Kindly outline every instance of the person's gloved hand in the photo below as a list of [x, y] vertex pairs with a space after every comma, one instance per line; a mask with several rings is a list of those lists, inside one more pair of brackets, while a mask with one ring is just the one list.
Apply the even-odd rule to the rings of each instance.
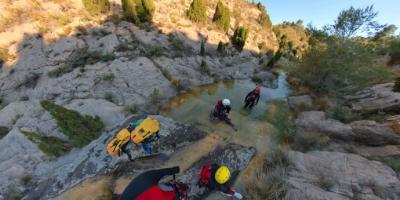
[[232, 195], [235, 197], [235, 198], [240, 200], [244, 198], [243, 197], [240, 193], [236, 192]]

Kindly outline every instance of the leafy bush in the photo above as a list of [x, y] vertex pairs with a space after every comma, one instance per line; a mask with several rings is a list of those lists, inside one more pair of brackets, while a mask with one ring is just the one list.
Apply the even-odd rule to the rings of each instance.
[[1, 68], [2, 64], [8, 60], [9, 56], [7, 48], [1, 47], [0, 48], [0, 66]]
[[221, 40], [218, 44], [217, 48], [217, 52], [221, 54], [225, 54], [226, 52], [226, 46], [228, 45], [224, 44]]
[[113, 73], [109, 73], [102, 75], [102, 78], [101, 79], [105, 81], [110, 81], [114, 80], [115, 76]]
[[238, 51], [242, 51], [248, 36], [248, 30], [244, 27], [240, 26], [238, 27], [237, 27], [234, 33], [234, 34], [231, 39], [233, 45]]
[[188, 14], [189, 19], [195, 22], [205, 22], [207, 18], [207, 16], [206, 9], [207, 11], [206, 5], [204, 1], [205, 0], [193, 0], [193, 1], [190, 6]]
[[257, 161], [261, 159], [255, 157], [252, 162], [252, 167], [257, 166], [259, 167], [251, 170], [255, 175], [256, 181], [247, 183], [246, 186], [245, 194], [248, 199], [254, 199], [277, 200], [288, 199], [288, 186], [286, 180], [287, 175], [286, 170], [290, 163], [287, 157], [287, 153], [282, 151], [281, 149], [276, 149], [266, 156], [267, 159], [263, 158], [261, 161]]
[[29, 175], [25, 175], [20, 178], [20, 183], [21, 181], [22, 185], [26, 186], [31, 182], [32, 178], [33, 177]]
[[87, 115], [83, 116], [76, 111], [67, 109], [61, 106], [57, 105], [50, 101], [44, 100], [46, 101], [41, 101], [41, 106], [45, 109], [56, 119], [58, 127], [59, 127], [60, 131], [67, 135], [71, 143], [75, 147], [83, 147], [89, 143], [93, 140], [98, 138], [101, 134], [104, 127], [103, 123], [98, 116], [94, 117]]
[[108, 0], [82, 0], [83, 4], [84, 4], [85, 8], [91, 15], [95, 15], [105, 13], [109, 11], [110, 9], [110, 4]]
[[61, 156], [69, 152], [72, 148], [72, 147], [68, 142], [56, 137], [50, 136], [45, 136], [41, 134], [33, 132], [21, 131], [26, 137], [34, 143], [37, 144], [39, 149], [44, 153], [49, 156], [54, 156], [56, 157]]
[[396, 92], [400, 92], [400, 77], [399, 77], [395, 79], [395, 84], [393, 88], [393, 91]]
[[270, 29], [272, 28], [272, 23], [268, 14], [265, 10], [264, 12], [261, 13], [259, 17], [259, 22], [262, 26], [267, 28]]
[[7, 135], [9, 131], [10, 130], [6, 127], [0, 126], [0, 139], [1, 139]]
[[164, 47], [160, 46], [152, 46], [148, 48], [146, 48], [145, 56], [150, 58], [154, 57], [158, 57], [163, 55], [165, 51]]
[[108, 92], [104, 94], [104, 99], [105, 99], [110, 102], [114, 103], [115, 102], [113, 96], [114, 95], [110, 92]]
[[205, 46], [204, 41], [201, 41], [200, 55], [203, 56], [205, 56]]
[[228, 7], [223, 5], [224, 4], [220, 1], [218, 1], [215, 13], [213, 17], [213, 22], [215, 22], [219, 28], [223, 29], [225, 32], [229, 30], [230, 24], [230, 11]]
[[161, 97], [160, 97], [158, 89], [155, 88], [151, 94], [148, 97], [146, 101], [145, 109], [146, 113], [153, 114], [158, 114], [161, 108]]
[[129, 115], [134, 114], [138, 112], [138, 106], [137, 106], [133, 104], [131, 105], [129, 105], [125, 106], [123, 110], [126, 115]]
[[391, 41], [389, 47], [387, 49], [388, 54], [391, 56], [391, 59], [388, 64], [393, 65], [400, 64], [400, 39], [398, 38]]
[[122, 3], [123, 13], [126, 19], [130, 21], [135, 23], [144, 22], [150, 22], [152, 19], [155, 9], [155, 8], [154, 4], [152, 0], [122, 0]]
[[200, 67], [200, 72], [203, 74], [210, 75], [210, 70], [208, 66], [206, 61], [204, 60], [202, 60]]
[[347, 40], [342, 42], [331, 42], [324, 46], [320, 46], [314, 47], [303, 56], [303, 59], [298, 61], [288, 69], [290, 75], [293, 79], [292, 83], [298, 86], [306, 86], [314, 90], [315, 92], [325, 94], [336, 94], [353, 91], [374, 84], [389, 80], [391, 79], [391, 73], [389, 69], [384, 66], [376, 62], [378, 56], [367, 46], [359, 42]]
[[266, 121], [274, 126], [275, 130], [273, 137], [278, 143], [290, 143], [293, 141], [293, 137], [295, 133], [295, 126], [293, 122], [290, 110], [287, 105], [285, 101], [281, 101], [275, 100], [277, 101], [273, 101], [266, 112]]

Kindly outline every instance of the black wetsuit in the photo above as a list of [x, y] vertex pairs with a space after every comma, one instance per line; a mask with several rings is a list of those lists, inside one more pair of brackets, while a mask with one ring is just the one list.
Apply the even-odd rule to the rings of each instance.
[[258, 93], [254, 90], [250, 92], [249, 92], [245, 98], [245, 108], [250, 108], [250, 109], [254, 107], [254, 106], [259, 103], [258, 102], [260, 98], [260, 94]]
[[169, 168], [154, 170], [148, 171], [141, 174], [131, 181], [124, 191], [121, 196], [121, 200], [131, 200], [135, 199], [148, 190], [153, 187], [157, 185], [158, 185], [159, 181], [165, 176], [172, 175], [179, 173], [180, 170], [179, 167], [171, 167], [173, 168]]

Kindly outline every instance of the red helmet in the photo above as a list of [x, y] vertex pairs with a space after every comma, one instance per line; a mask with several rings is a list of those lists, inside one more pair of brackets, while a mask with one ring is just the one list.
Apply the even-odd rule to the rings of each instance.
[[260, 87], [256, 87], [255, 90], [256, 93], [260, 93], [261, 90]]

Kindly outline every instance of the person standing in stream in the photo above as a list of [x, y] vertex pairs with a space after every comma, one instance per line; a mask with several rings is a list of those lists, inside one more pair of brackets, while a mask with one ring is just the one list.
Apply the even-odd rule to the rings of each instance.
[[260, 98], [260, 94], [261, 90], [260, 87], [256, 87], [255, 89], [250, 92], [249, 92], [245, 98], [244, 103], [245, 103], [244, 107], [246, 108], [250, 108], [251, 109], [257, 104], [258, 104]]

